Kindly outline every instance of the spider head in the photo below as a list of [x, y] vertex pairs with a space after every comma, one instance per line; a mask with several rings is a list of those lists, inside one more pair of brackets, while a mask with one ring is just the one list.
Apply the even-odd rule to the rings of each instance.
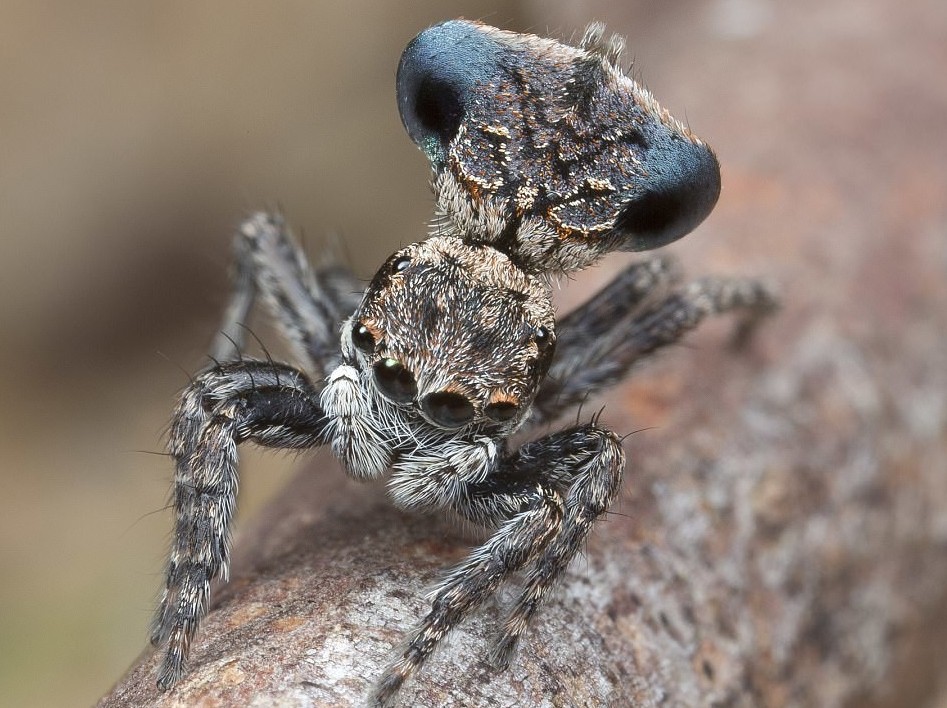
[[711, 212], [720, 192], [719, 164], [710, 148], [660, 106], [649, 92], [623, 73], [620, 64], [622, 38], [605, 35], [601, 24], [590, 25], [578, 48], [539, 37], [508, 32], [474, 22], [455, 20], [426, 29], [409, 44], [400, 61], [397, 84], [399, 108], [404, 126], [432, 163], [438, 210], [465, 239], [489, 242], [516, 258], [522, 266], [536, 272], [565, 271], [589, 265], [609, 250], [649, 250], [678, 239], [693, 229]]
[[504, 254], [485, 244], [466, 244], [457, 238], [435, 237], [398, 251], [382, 266], [367, 289], [361, 305], [343, 329], [342, 344], [346, 358], [364, 370], [371, 370], [371, 384], [382, 397], [400, 406], [410, 408], [439, 428], [454, 429], [473, 424], [510, 431], [522, 421], [550, 364], [554, 348], [554, 311], [545, 282], [522, 271]]

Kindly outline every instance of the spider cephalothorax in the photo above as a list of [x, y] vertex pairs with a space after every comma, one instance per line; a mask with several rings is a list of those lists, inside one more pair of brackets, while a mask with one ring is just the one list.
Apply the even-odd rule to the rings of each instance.
[[[400, 250], [387, 260], [361, 295], [355, 277], [339, 266], [312, 269], [277, 215], [255, 214], [242, 225], [235, 241], [235, 291], [211, 355], [215, 364], [187, 386], [174, 414], [168, 445], [176, 466], [174, 500], [176, 523], [165, 588], [151, 640], [167, 646], [157, 685], [168, 690], [183, 673], [189, 645], [207, 608], [212, 580], [226, 576], [238, 476], [237, 445], [244, 442], [293, 450], [329, 445], [351, 476], [367, 480], [387, 474], [390, 496], [402, 508], [448, 511], [493, 530], [491, 536], [450, 571], [432, 593], [431, 608], [377, 684], [370, 701], [386, 706], [444, 636], [516, 573], [524, 580], [489, 653], [495, 666], [505, 668], [538, 608], [619, 492], [626, 459], [619, 438], [595, 419], [549, 433], [515, 448], [509, 436], [555, 420], [568, 408], [623, 377], [638, 360], [678, 339], [708, 315], [739, 309], [751, 325], [776, 304], [771, 291], [753, 280], [709, 278], [678, 287], [676, 268], [660, 256], [631, 265], [583, 306], [556, 322], [547, 277], [592, 263], [610, 249], [645, 250], [680, 237], [707, 216], [719, 193], [719, 172], [714, 153], [618, 69], [621, 41], [592, 26], [578, 47], [456, 20], [424, 31], [409, 45], [399, 66], [398, 99], [405, 126], [431, 160], [438, 214], [437, 235]], [[266, 302], [299, 358], [300, 367], [242, 357], [243, 322], [257, 297]]]
[[431, 424], [452, 430], [471, 424], [482, 426], [500, 425], [508, 429], [510, 423], [521, 420], [549, 366], [554, 347], [554, 312], [547, 284], [517, 268], [506, 255], [484, 244], [467, 244], [455, 238], [435, 237], [404, 249], [392, 256], [368, 287], [363, 301], [343, 330], [343, 348], [350, 336], [356, 362], [375, 371], [374, 383], [383, 396], [396, 403], [418, 404], [420, 412]]

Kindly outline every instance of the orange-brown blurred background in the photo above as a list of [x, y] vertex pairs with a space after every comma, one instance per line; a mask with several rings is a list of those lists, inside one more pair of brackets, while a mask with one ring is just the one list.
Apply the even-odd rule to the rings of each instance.
[[[727, 91], [741, 90], [725, 67], [739, 64], [764, 105], [781, 86], [752, 71], [760, 56], [799, 45], [799, 64], [805, 66], [805, 34], [787, 38], [781, 30], [787, 9], [771, 0], [484, 2], [210, 2], [32, 2], [5, 0], [0, 7], [0, 410], [0, 688], [4, 705], [87, 705], [108, 688], [144, 646], [171, 520], [164, 509], [171, 472], [169, 461], [157, 454], [175, 394], [201, 363], [227, 294], [230, 231], [248, 210], [279, 206], [314, 255], [332, 236], [340, 236], [358, 273], [366, 277], [391, 250], [422, 237], [431, 211], [427, 164], [402, 131], [394, 98], [394, 75], [401, 49], [422, 27], [454, 16], [480, 18], [498, 26], [571, 38], [594, 18], [628, 37], [628, 57], [661, 101], [716, 146], [724, 164], [726, 210], [728, 155], [742, 151], [746, 163], [735, 168], [748, 180], [764, 177], [746, 228], [760, 228], [773, 199], [785, 215], [792, 209], [766, 186], [765, 175], [781, 172], [766, 150], [797, 128], [728, 112]], [[240, 507], [244, 518], [294, 470], [293, 459], [247, 451]], [[868, 101], [848, 79], [857, 75], [859, 58], [839, 52], [839, 67], [818, 90]], [[858, 37], [885, 36], [886, 0], [873, 0], [849, 22]], [[697, 84], [720, 86], [720, 101], [688, 101]], [[713, 217], [702, 230], [725, 254], [726, 235], [714, 230]], [[268, 347], [281, 350], [264, 323], [257, 325]], [[804, 175], [805, 149], [791, 169]], [[754, 256], [764, 271], [768, 245]], [[933, 8], [936, 0], [908, 3]]]

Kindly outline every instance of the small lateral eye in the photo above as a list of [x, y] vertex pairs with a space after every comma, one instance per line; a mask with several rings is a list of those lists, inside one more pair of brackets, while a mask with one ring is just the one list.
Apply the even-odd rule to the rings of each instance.
[[541, 326], [535, 331], [534, 339], [539, 350], [542, 351], [546, 350], [552, 343], [552, 339], [550, 331], [545, 326]]
[[491, 403], [486, 406], [484, 410], [485, 414], [491, 419], [497, 422], [504, 422], [514, 419], [519, 410], [519, 406], [512, 402], [500, 401], [499, 402]]
[[408, 266], [410, 264], [412, 259], [408, 256], [401, 256], [393, 261], [391, 268], [392, 273], [396, 273], [404, 271]]
[[353, 343], [357, 348], [366, 353], [373, 353], [376, 343], [374, 337], [368, 328], [362, 323], [358, 323], [353, 327], [352, 334], [352, 339]]

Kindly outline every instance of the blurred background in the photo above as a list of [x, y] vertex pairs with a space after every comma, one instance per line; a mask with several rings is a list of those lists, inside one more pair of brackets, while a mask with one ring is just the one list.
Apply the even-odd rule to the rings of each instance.
[[[591, 18], [628, 37], [628, 59], [662, 103], [715, 145], [724, 167], [724, 194], [718, 209], [694, 240], [685, 239], [673, 248], [704, 271], [732, 268], [723, 222], [765, 235], [845, 219], [845, 209], [817, 186], [820, 161], [831, 156], [834, 178], [856, 189], [875, 182], [856, 158], [877, 148], [869, 117], [880, 108], [925, 116], [936, 144], [947, 116], [944, 100], [897, 92], [898, 77], [910, 78], [918, 68], [912, 42], [947, 36], [947, 11], [935, 0], [872, 0], [859, 4], [778, 4], [773, 0], [575, 0], [503, 2], [239, 2], [34, 2], [1, 0], [0, 15], [0, 467], [0, 702], [10, 705], [88, 705], [106, 690], [144, 647], [168, 541], [170, 462], [159, 454], [176, 393], [200, 366], [226, 299], [230, 233], [243, 215], [258, 208], [281, 208], [311, 255], [339, 236], [357, 272], [366, 278], [391, 251], [424, 235], [432, 207], [426, 162], [403, 132], [394, 101], [394, 76], [401, 50], [420, 29], [450, 17], [479, 18], [504, 28], [574, 39]], [[293, 459], [246, 450], [240, 514], [244, 520], [294, 471]], [[893, 155], [880, 171], [916, 178], [920, 202], [942, 220], [944, 194], [916, 166], [944, 152], [928, 145]], [[740, 254], [740, 268], [791, 278], [792, 241], [761, 237], [758, 248]], [[792, 105], [792, 91], [823, 93], [825, 113], [815, 117], [777, 110]], [[562, 299], [572, 301], [628, 261], [619, 255], [580, 280]], [[859, 88], [862, 71], [890, 71], [893, 94], [878, 97]], [[807, 64], [807, 46], [836, 32], [838, 49], [828, 65]], [[798, 54], [775, 75], [767, 70], [768, 56]], [[254, 328], [274, 353], [282, 349], [263, 321]], [[819, 144], [805, 128], [813, 119], [826, 126]], [[816, 210], [798, 213], [800, 193]], [[947, 42], [941, 43], [939, 67], [947, 66]]]

